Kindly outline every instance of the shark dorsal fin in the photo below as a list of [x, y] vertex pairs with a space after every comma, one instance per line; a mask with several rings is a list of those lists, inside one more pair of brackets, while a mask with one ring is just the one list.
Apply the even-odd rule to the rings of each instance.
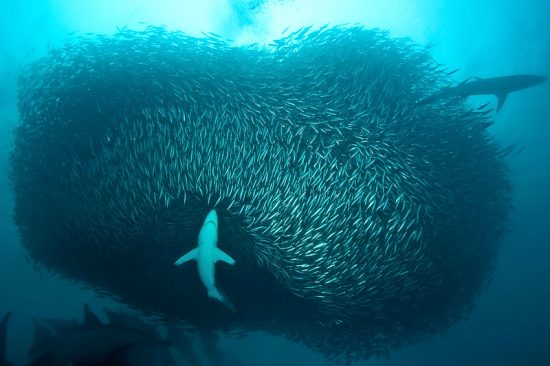
[[94, 314], [86, 303], [84, 306], [84, 325], [87, 326], [97, 326], [102, 325], [101, 321], [100, 320], [95, 313]]
[[498, 102], [496, 112], [499, 112], [505, 102], [508, 95], [507, 93], [503, 94], [497, 94]]
[[53, 330], [48, 327], [43, 323], [33, 318], [34, 338], [34, 342], [32, 346], [29, 351], [29, 355], [33, 358], [38, 355], [45, 352], [46, 350], [50, 349], [51, 345], [55, 342], [55, 337], [56, 335]]

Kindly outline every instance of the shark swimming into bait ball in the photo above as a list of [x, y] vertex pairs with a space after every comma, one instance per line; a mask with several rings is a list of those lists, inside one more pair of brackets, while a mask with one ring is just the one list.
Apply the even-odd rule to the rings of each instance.
[[456, 86], [445, 88], [420, 102], [419, 105], [427, 105], [441, 99], [457, 97], [465, 97], [477, 95], [494, 95], [498, 98], [498, 102], [496, 111], [499, 112], [507, 98], [508, 94], [517, 91], [532, 87], [546, 81], [546, 77], [541, 75], [522, 74], [513, 75], [489, 78], [473, 78], [473, 80], [468, 79]]
[[200, 230], [198, 238], [198, 246], [179, 258], [174, 264], [178, 266], [193, 259], [197, 261], [197, 265], [200, 278], [207, 291], [209, 297], [219, 301], [234, 311], [234, 308], [227, 298], [220, 293], [215, 284], [215, 263], [220, 260], [231, 265], [235, 265], [235, 260], [227, 254], [217, 247], [218, 241], [218, 218], [215, 210], [211, 210], [207, 215]]

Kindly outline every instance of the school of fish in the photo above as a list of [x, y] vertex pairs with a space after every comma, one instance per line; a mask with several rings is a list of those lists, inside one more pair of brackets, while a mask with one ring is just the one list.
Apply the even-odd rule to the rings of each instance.
[[[430, 336], [445, 329], [466, 314], [491, 274], [511, 204], [505, 157], [509, 149], [499, 145], [486, 129], [493, 122], [487, 109], [474, 109], [458, 98], [419, 103], [452, 83], [444, 68], [433, 60], [427, 49], [404, 39], [392, 39], [386, 32], [355, 27], [304, 28], [268, 45], [235, 46], [213, 34], [195, 37], [153, 26], [141, 31], [124, 29], [111, 36], [90, 34], [70, 40], [23, 70], [19, 83], [20, 125], [17, 129], [11, 163], [16, 205], [13, 213], [25, 247], [38, 264], [146, 311], [201, 329], [223, 329], [229, 332], [264, 330], [301, 342], [333, 359], [345, 361], [360, 360]], [[216, 285], [230, 301], [235, 311], [208, 297], [193, 265], [174, 267], [174, 261], [197, 246], [197, 237], [207, 213], [214, 208], [218, 216], [218, 245], [235, 260], [235, 266], [216, 265]]]

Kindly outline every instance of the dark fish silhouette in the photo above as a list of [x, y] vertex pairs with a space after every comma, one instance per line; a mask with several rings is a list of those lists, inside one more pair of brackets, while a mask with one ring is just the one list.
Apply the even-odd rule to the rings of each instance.
[[[28, 366], [177, 366], [178, 362], [174, 359], [169, 346], [175, 344], [175, 349], [184, 361], [184, 365], [197, 365], [201, 364], [192, 344], [192, 340], [187, 334], [189, 330], [179, 329], [174, 325], [166, 325], [169, 341], [160, 337], [155, 326], [131, 314], [104, 309], [109, 323], [104, 323], [85, 304], [84, 309], [84, 320], [81, 324], [75, 320], [51, 319], [34, 320], [35, 342], [29, 351], [30, 361]], [[237, 360], [227, 359], [217, 346], [217, 337], [214, 333], [206, 332], [200, 336], [206, 352], [213, 353], [206, 356], [216, 365], [220, 364], [241, 365]], [[13, 366], [6, 358], [6, 344], [7, 326], [11, 313], [7, 312], [0, 323], [0, 366]]]
[[137, 348], [155, 345], [167, 347], [170, 343], [160, 338], [157, 334], [136, 326], [115, 323], [103, 324], [96, 315], [85, 305], [85, 315], [83, 324], [67, 321], [34, 321], [35, 331], [35, 342], [30, 351], [31, 361], [28, 366], [43, 366], [48, 365], [57, 366], [80, 365], [133, 365], [127, 357], [130, 352]]
[[9, 319], [11, 315], [11, 313], [9, 312], [5, 314], [5, 315], [0, 323], [0, 366], [9, 366], [12, 364], [7, 361], [6, 356], [6, 347], [7, 331], [7, 327]]
[[[133, 347], [123, 354], [118, 357], [117, 361], [117, 365], [135, 366], [177, 366], [178, 364], [166, 344], [160, 343], [151, 343], [149, 344], [143, 344], [138, 347]], [[108, 309], [103, 309], [106, 315], [110, 324], [132, 328], [150, 334], [160, 338], [154, 325], [152, 325], [135, 316], [128, 313], [112, 311]], [[171, 345], [174, 345], [173, 339], [168, 339]]]
[[541, 75], [523, 74], [489, 78], [476, 78], [473, 80], [467, 80], [456, 86], [445, 88], [433, 95], [419, 102], [418, 105], [425, 105], [441, 99], [456, 97], [466, 97], [474, 95], [495, 95], [498, 99], [497, 112], [501, 109], [509, 93], [531, 87], [546, 81], [546, 77]]

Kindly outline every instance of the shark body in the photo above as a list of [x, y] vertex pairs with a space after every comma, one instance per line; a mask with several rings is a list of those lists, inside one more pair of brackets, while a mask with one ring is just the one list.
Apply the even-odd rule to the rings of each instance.
[[456, 86], [445, 88], [431, 96], [419, 102], [419, 105], [425, 105], [441, 99], [456, 97], [466, 97], [474, 95], [494, 95], [498, 98], [497, 113], [501, 109], [509, 93], [517, 91], [531, 87], [541, 83], [547, 80], [545, 76], [529, 74], [519, 74], [513, 75], [489, 78], [476, 78], [470, 81], [466, 81]]
[[125, 366], [136, 365], [133, 361], [127, 356], [136, 350], [141, 350], [147, 347], [157, 346], [167, 348], [171, 343], [163, 339], [155, 332], [125, 323], [112, 322], [104, 325], [92, 311], [85, 305], [85, 316], [82, 324], [73, 321], [59, 320], [34, 321], [35, 341], [29, 352], [31, 360], [27, 366], [54, 366], [85, 365], [89, 366], [100, 365], [118, 365]]
[[232, 310], [234, 309], [230, 302], [220, 293], [215, 284], [215, 263], [220, 260], [231, 265], [235, 265], [235, 260], [218, 248], [218, 218], [215, 210], [211, 210], [207, 215], [201, 228], [199, 234], [197, 247], [193, 249], [178, 259], [175, 263], [176, 267], [191, 260], [196, 260], [200, 279], [205, 287], [209, 297], [217, 300], [227, 306]]

